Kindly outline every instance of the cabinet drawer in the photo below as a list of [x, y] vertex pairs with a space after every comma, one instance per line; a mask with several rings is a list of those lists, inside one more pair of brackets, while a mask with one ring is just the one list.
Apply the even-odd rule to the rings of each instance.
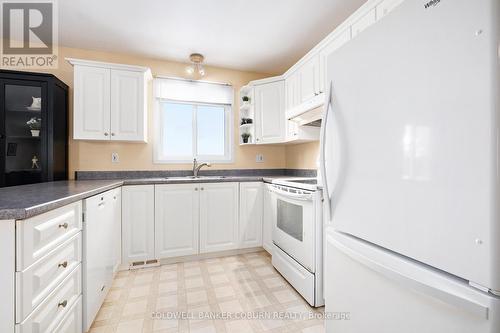
[[83, 329], [82, 328], [82, 296], [80, 296], [77, 301], [68, 311], [68, 312], [54, 332], [57, 333], [82, 333]]
[[52, 250], [79, 232], [82, 228], [82, 203], [79, 201], [74, 203], [28, 219], [16, 221], [16, 271], [23, 271], [32, 264], [43, 257]]
[[16, 325], [16, 333], [31, 333], [54, 332], [55, 330], [71, 310], [73, 304], [77, 302], [81, 294], [81, 265], [79, 265], [40, 305], [21, 323]]
[[16, 322], [21, 322], [65, 279], [81, 262], [81, 256], [82, 242], [81, 233], [79, 233], [53, 250], [48, 255], [37, 262], [24, 271], [20, 272], [16, 272]]

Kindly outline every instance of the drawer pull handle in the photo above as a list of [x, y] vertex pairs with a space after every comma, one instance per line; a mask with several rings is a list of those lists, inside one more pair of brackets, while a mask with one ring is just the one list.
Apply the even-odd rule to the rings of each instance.
[[100, 206], [104, 206], [105, 204], [105, 202], [101, 202], [97, 205], [100, 207]]
[[59, 224], [59, 226], [57, 227], [67, 229], [68, 227], [68, 223], [63, 223], [65, 224]]
[[105, 291], [104, 290], [106, 286], [104, 284], [101, 289], [101, 291]]
[[61, 307], [65, 308], [67, 305], [67, 300], [65, 300], [63, 301], [58, 304], [58, 308]]
[[68, 262], [66, 261], [63, 262], [58, 264], [58, 268], [61, 267], [66, 268], [68, 264]]

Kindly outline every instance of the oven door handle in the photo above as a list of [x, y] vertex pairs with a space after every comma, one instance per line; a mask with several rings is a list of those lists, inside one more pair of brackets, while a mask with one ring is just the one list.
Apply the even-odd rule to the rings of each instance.
[[296, 200], [308, 201], [312, 201], [313, 196], [311, 195], [313, 194], [297, 194], [284, 191], [278, 189], [273, 187], [273, 188], [269, 189], [273, 192], [282, 196]]

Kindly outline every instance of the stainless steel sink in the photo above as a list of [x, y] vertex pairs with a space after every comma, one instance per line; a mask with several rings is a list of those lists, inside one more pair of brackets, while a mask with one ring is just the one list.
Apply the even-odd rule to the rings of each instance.
[[166, 180], [179, 181], [183, 181], [202, 180], [211, 180], [224, 179], [228, 177], [224, 176], [200, 176], [196, 177], [192, 176], [186, 176], [182, 177], [169, 177], [165, 178]]

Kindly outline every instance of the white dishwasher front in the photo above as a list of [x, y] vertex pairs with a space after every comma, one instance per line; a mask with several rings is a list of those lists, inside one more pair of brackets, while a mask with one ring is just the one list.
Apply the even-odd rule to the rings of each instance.
[[84, 200], [83, 242], [83, 324], [84, 332], [88, 331], [102, 304], [111, 286], [113, 278], [114, 258], [114, 241], [113, 237], [114, 225], [114, 218], [113, 199], [114, 191], [110, 190], [101, 194], [94, 196]]

